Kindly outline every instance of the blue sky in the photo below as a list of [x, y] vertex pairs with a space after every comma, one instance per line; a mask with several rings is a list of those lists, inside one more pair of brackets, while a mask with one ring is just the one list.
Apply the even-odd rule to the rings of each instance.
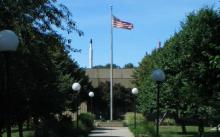
[[62, 33], [66, 38], [71, 38], [73, 43], [70, 45], [74, 48], [81, 49], [81, 53], [71, 53], [72, 58], [76, 60], [81, 67], [88, 67], [88, 57], [89, 41], [91, 37], [93, 39], [94, 65], [104, 65], [110, 62], [110, 26], [111, 22], [110, 17], [110, 5], [113, 5], [113, 14], [121, 20], [130, 22], [134, 24], [134, 29], [130, 31], [130, 30], [119, 29], [115, 28], [113, 31], [114, 41], [114, 53], [113, 63], [122, 67], [128, 63], [133, 63], [136, 67], [146, 53], [150, 53], [154, 49], [158, 47], [158, 41], [164, 42], [171, 37], [174, 33], [180, 29], [180, 22], [185, 20], [186, 16], [191, 12], [206, 6], [214, 7], [216, 9], [220, 7], [220, 3], [219, 0], [60, 0], [61, 3], [67, 6], [73, 15], [73, 19], [77, 22], [77, 27], [84, 32], [84, 36], [80, 37], [75, 33], [69, 34], [69, 35]]

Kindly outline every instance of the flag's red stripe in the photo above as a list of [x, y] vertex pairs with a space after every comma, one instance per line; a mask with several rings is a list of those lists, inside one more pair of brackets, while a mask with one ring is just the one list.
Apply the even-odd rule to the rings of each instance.
[[128, 29], [132, 29], [133, 28], [133, 24], [128, 22], [122, 21], [115, 17], [113, 17], [113, 21], [112, 22], [114, 27]]

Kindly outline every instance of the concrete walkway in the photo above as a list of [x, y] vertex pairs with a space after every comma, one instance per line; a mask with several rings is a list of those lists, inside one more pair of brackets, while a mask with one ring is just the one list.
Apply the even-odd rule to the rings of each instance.
[[129, 127], [102, 127], [98, 128], [95, 128], [97, 129], [93, 130], [89, 136], [90, 137], [134, 137], [133, 135], [128, 128]]

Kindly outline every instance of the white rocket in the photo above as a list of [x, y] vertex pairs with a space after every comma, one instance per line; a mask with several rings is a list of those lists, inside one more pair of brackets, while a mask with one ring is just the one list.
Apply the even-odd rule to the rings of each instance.
[[92, 68], [93, 66], [93, 50], [92, 43], [92, 39], [90, 40], [89, 51], [89, 68]]

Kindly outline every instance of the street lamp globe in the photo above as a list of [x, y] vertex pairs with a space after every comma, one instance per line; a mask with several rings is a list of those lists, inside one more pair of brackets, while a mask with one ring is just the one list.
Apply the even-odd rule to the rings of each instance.
[[17, 47], [18, 47], [19, 41], [18, 37], [13, 31], [9, 30], [2, 30], [4, 31], [0, 31], [0, 51], [16, 51]]
[[138, 95], [138, 89], [137, 88], [133, 88], [132, 90], [132, 94], [136, 95], [137, 93]]
[[161, 69], [157, 69], [153, 71], [152, 74], [152, 79], [157, 82], [161, 82], [165, 80], [165, 74]]
[[81, 85], [80, 84], [76, 82], [77, 83], [73, 83], [72, 88], [73, 90], [79, 92], [81, 88]]
[[90, 98], [94, 97], [94, 92], [90, 91], [89, 93], [89, 97], [92, 97]]

